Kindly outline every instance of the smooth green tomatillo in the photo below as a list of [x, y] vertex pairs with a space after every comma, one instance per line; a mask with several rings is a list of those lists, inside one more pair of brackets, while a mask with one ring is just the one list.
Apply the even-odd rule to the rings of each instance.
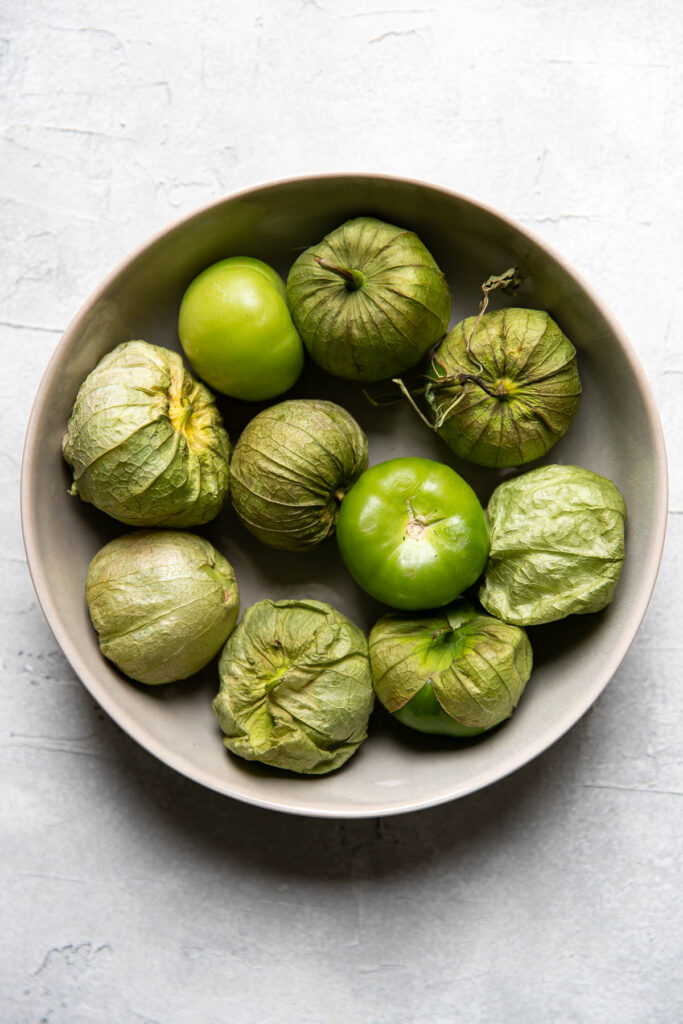
[[489, 550], [488, 530], [484, 513], [473, 489], [450, 467], [429, 459], [406, 457], [383, 462], [364, 472], [343, 499], [337, 522], [337, 536], [340, 553], [352, 576], [372, 596], [395, 608], [413, 610], [439, 607], [452, 601], [477, 579], [483, 570]]
[[479, 735], [486, 730], [480, 727], [476, 728], [465, 725], [450, 717], [438, 702], [431, 682], [427, 682], [411, 699], [407, 704], [393, 713], [395, 718], [403, 724], [417, 731], [435, 735], [446, 735], [462, 738]]
[[259, 260], [247, 257], [231, 257], [213, 264], [192, 281], [184, 295], [179, 312], [178, 331], [182, 346], [195, 372], [217, 390], [234, 398], [257, 401], [273, 398], [288, 390], [297, 380], [303, 367], [304, 355], [303, 346], [287, 308], [284, 282], [271, 267]]

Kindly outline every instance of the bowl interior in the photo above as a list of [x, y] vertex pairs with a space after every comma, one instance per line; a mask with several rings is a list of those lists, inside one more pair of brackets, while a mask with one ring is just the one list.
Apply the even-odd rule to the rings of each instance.
[[[152, 753], [192, 778], [219, 791], [260, 805], [312, 815], [345, 816], [377, 815], [428, 806], [480, 788], [514, 770], [551, 744], [584, 713], [611, 677], [636, 633], [654, 584], [663, 542], [666, 501], [666, 471], [661, 431], [649, 386], [627, 340], [597, 299], [565, 264], [517, 225], [463, 197], [419, 183], [379, 177], [345, 176], [299, 179], [258, 188], [220, 202], [176, 224], [131, 255], [90, 298], [62, 338], [41, 384], [27, 434], [22, 481], [22, 511], [27, 554], [36, 589], [51, 628], [78, 675], [108, 713]], [[122, 341], [138, 338], [179, 350], [175, 321], [183, 291], [195, 275], [212, 262], [230, 255], [253, 255], [273, 264], [284, 276], [297, 254], [347, 219], [363, 213], [415, 229], [447, 275], [454, 299], [453, 323], [478, 310], [481, 281], [516, 264], [525, 280], [514, 298], [494, 297], [491, 308], [514, 304], [548, 310], [577, 347], [584, 391], [580, 409], [568, 435], [541, 461], [579, 464], [612, 478], [628, 504], [627, 559], [615, 601], [605, 612], [530, 629], [536, 668], [514, 718], [494, 732], [474, 741], [442, 741], [408, 731], [376, 707], [368, 740], [342, 770], [322, 778], [299, 777], [240, 761], [227, 753], [209, 703], [218, 687], [215, 662], [192, 681], [149, 689], [126, 680], [100, 654], [82, 593], [89, 561], [101, 545], [128, 529], [67, 494], [69, 473], [60, 456], [61, 439], [79, 385], [103, 354]], [[210, 539], [235, 567], [243, 608], [262, 598], [316, 598], [331, 603], [367, 630], [386, 609], [365, 595], [345, 573], [333, 539], [306, 553], [276, 553], [253, 540], [227, 506], [214, 523], [197, 531]], [[370, 465], [398, 455], [421, 455], [449, 463], [473, 485], [483, 502], [505, 474], [461, 463], [440, 439], [431, 434], [404, 402], [380, 409], [368, 403], [359, 386], [332, 379], [308, 364], [298, 385], [285, 397], [324, 397], [346, 406], [369, 435]], [[261, 406], [218, 398], [232, 440]]]

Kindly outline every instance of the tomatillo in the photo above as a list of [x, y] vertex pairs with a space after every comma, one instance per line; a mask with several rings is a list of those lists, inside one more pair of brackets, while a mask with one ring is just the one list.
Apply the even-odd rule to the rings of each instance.
[[487, 730], [482, 727], [470, 727], [449, 716], [438, 701], [434, 691], [432, 681], [427, 681], [404, 706], [393, 713], [393, 717], [408, 727], [421, 732], [434, 735], [446, 735], [461, 738], [479, 735]]
[[369, 648], [373, 682], [379, 700], [401, 723], [421, 732], [462, 737], [478, 735], [510, 717], [518, 703], [531, 673], [533, 657], [530, 643], [524, 630], [507, 624], [481, 612], [469, 601], [461, 599], [442, 609], [418, 615], [395, 612], [383, 616], [370, 631]]
[[260, 260], [249, 257], [231, 257], [213, 264], [195, 278], [185, 292], [179, 312], [178, 333], [184, 351], [194, 371], [214, 389], [235, 398], [253, 401], [265, 400], [278, 396], [293, 386], [302, 371], [304, 359], [303, 345], [287, 309], [285, 284], [275, 270]]
[[397, 609], [416, 610], [440, 607], [450, 602], [474, 582], [483, 571], [489, 551], [489, 539], [485, 515], [474, 491], [453, 469], [434, 460], [404, 456], [381, 463], [364, 472], [346, 495], [341, 505], [337, 523], [338, 547], [348, 570], [359, 585], [375, 598]]

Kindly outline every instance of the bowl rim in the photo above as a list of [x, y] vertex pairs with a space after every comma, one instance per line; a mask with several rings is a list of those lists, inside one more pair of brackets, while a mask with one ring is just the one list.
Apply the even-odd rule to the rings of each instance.
[[[668, 467], [663, 429], [651, 385], [635, 349], [617, 319], [588, 282], [557, 250], [525, 225], [484, 202], [450, 188], [419, 179], [383, 173], [356, 171], [300, 174], [254, 184], [209, 201], [166, 224], [129, 251], [91, 291], [67, 325], [48, 360], [31, 407], [22, 454], [20, 478], [21, 527], [28, 568], [40, 607], [58, 644], [74, 672], [98, 704], [120, 728], [156, 758], [179, 773], [216, 792], [264, 809], [310, 817], [349, 819], [388, 816], [430, 808], [473, 793], [507, 777], [547, 750], [583, 717], [612, 678], [633, 643], [651, 600], [662, 558], [668, 516]], [[601, 672], [586, 689], [577, 714], [576, 705], [569, 719], [562, 718], [534, 744], [527, 746], [521, 756], [511, 756], [471, 780], [429, 799], [389, 802], [361, 808], [305, 807], [286, 800], [263, 799], [219, 784], [191, 761], [158, 743], [135, 719], [129, 717], [85, 665], [75, 644], [62, 626], [46, 575], [37, 553], [37, 538], [34, 531], [32, 469], [37, 438], [37, 422], [47, 394], [51, 389], [63, 351], [99, 299], [127, 268], [168, 234], [213, 209], [264, 190], [335, 179], [390, 182], [429, 190], [476, 208], [531, 240], [543, 254], [554, 260], [580, 290], [584, 292], [603, 317], [620, 346], [637, 383], [654, 441], [653, 457], [657, 486], [653, 507], [655, 523], [637, 603], [629, 618], [629, 628], [622, 630], [619, 640], [611, 649]]]

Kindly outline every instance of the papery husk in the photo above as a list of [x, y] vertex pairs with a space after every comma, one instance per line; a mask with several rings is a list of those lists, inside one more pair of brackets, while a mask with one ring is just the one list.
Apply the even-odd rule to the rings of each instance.
[[216, 516], [228, 495], [230, 443], [212, 393], [186, 370], [178, 353], [137, 340], [120, 344], [100, 361], [79, 389], [63, 441], [62, 454], [74, 471], [71, 492], [121, 522], [135, 526], [184, 527], [206, 523]]
[[623, 498], [613, 481], [578, 466], [550, 465], [531, 471], [501, 484], [494, 490], [487, 509], [491, 548], [479, 596], [482, 604], [490, 613], [507, 622], [522, 626], [546, 623], [574, 614], [585, 614], [600, 611], [613, 600], [624, 562], [627, 509]]
[[287, 300], [294, 322], [307, 350], [316, 363], [329, 373], [344, 379], [371, 382], [393, 377], [414, 366], [445, 333], [450, 316], [451, 298], [446, 279], [429, 252], [414, 232], [368, 217], [359, 217], [347, 222], [300, 255], [290, 270], [287, 283]]
[[439, 434], [460, 458], [492, 469], [521, 465], [545, 455], [568, 430], [579, 406], [581, 389], [574, 346], [546, 312], [513, 307], [465, 319], [449, 333], [434, 353], [425, 395], [431, 411], [431, 422]]
[[225, 558], [205, 539], [183, 531], [135, 531], [111, 541], [98, 552], [90, 564], [86, 584], [86, 599], [102, 653], [130, 678], [146, 684], [162, 684], [185, 678], [197, 672], [217, 654], [233, 629], [239, 613], [239, 591], [232, 568]]
[[401, 709], [427, 684], [431, 685], [440, 707], [454, 720], [471, 728], [489, 729], [511, 716], [524, 690], [532, 670], [532, 650], [525, 631], [478, 611], [469, 601], [461, 600], [439, 611], [422, 614], [392, 612], [380, 619], [370, 632], [369, 649], [374, 686], [379, 700], [391, 713]]
[[329, 605], [315, 600], [265, 601], [250, 606], [224, 649], [219, 666], [221, 688], [213, 703], [228, 749], [240, 757], [303, 774], [324, 774], [340, 767], [353, 755], [367, 735], [368, 718], [374, 701], [366, 638], [357, 626]]
[[286, 401], [267, 408], [250, 421], [237, 442], [231, 465], [231, 491], [233, 505], [241, 521], [255, 537], [273, 547], [291, 550], [302, 550], [318, 543], [334, 532], [339, 506], [344, 494], [367, 466], [367, 438], [354, 418], [338, 404], [322, 400], [300, 399]]

